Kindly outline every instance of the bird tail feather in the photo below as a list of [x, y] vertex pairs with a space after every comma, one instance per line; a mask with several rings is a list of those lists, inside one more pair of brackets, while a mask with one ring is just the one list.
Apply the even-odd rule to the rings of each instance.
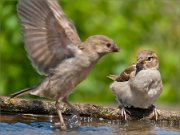
[[31, 92], [29, 91], [31, 91], [35, 88], [27, 88], [22, 90], [21, 90], [15, 93], [11, 94], [10, 99], [15, 97], [29, 93]]
[[114, 81], [116, 80], [118, 76], [116, 75], [110, 75], [106, 77], [108, 77], [108, 78]]

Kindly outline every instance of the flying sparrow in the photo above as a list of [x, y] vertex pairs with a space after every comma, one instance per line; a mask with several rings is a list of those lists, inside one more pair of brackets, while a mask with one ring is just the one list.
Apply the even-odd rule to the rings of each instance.
[[[110, 88], [114, 93], [116, 95], [122, 109], [121, 114], [125, 119], [126, 120], [127, 119], [125, 107], [130, 107], [141, 108], [146, 109], [151, 107], [159, 96], [162, 90], [162, 83], [161, 76], [159, 70], [159, 60], [155, 52], [148, 50], [142, 50], [138, 55], [136, 64], [130, 66], [126, 69], [119, 75], [111, 75], [108, 77], [114, 81], [110, 86]], [[155, 119], [157, 120], [158, 114], [158, 113], [155, 107], [153, 111]]]
[[25, 44], [25, 48], [27, 52], [28, 56], [35, 67], [41, 74], [45, 76], [44, 80], [38, 85], [32, 88], [28, 88], [20, 91], [16, 93], [12, 94], [11, 98], [28, 93], [39, 96], [44, 97], [55, 99], [56, 101], [57, 112], [59, 116], [61, 129], [65, 129], [66, 127], [62, 115], [61, 111], [59, 108], [61, 100], [68, 104], [72, 109], [74, 109], [72, 105], [68, 102], [67, 97], [78, 84], [85, 79], [97, 61], [103, 56], [107, 54], [112, 52], [116, 52], [119, 50], [113, 40], [105, 36], [101, 35], [97, 35], [89, 37], [86, 41], [82, 42], [81, 41], [76, 31], [75, 27], [66, 17], [63, 12], [63, 11], [56, 0], [19, 0], [17, 10], [21, 25]]

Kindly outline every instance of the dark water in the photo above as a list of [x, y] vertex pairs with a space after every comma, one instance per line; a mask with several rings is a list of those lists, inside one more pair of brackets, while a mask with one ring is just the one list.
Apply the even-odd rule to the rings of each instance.
[[[117, 120], [111, 121], [102, 119], [102, 118], [98, 119], [86, 117], [82, 117], [81, 120], [81, 125], [80, 127], [68, 128], [67, 131], [62, 131], [57, 127], [53, 126], [55, 122], [58, 122], [58, 118], [57, 116], [37, 115], [28, 114], [24, 115], [20, 114], [14, 115], [1, 113], [0, 118], [0, 135], [52, 135], [56, 135], [60, 134], [65, 135], [79, 135], [83, 134], [104, 135], [117, 135], [115, 134], [131, 135], [180, 135], [180, 125], [176, 125], [172, 123], [166, 122], [155, 123], [151, 121], [140, 120], [138, 121], [130, 121], [126, 123], [123, 123]], [[68, 119], [70, 118], [66, 118], [66, 122]]]

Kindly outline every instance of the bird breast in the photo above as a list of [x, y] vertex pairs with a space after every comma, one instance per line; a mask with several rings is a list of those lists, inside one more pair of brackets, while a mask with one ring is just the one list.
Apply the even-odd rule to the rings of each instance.
[[122, 102], [123, 105], [131, 107], [132, 106], [142, 108], [146, 108], [153, 104], [159, 96], [162, 90], [162, 85], [161, 78], [160, 74], [158, 70], [141, 70], [135, 77], [135, 72], [132, 72], [130, 76], [130, 80], [129, 81], [121, 82], [114, 82], [110, 87], [117, 97], [120, 102]]
[[93, 65], [93, 63], [89, 62], [87, 58], [85, 57], [79, 57], [74, 58], [69, 58], [65, 60], [54, 69], [51, 70], [52, 73], [41, 83], [35, 91], [31, 92], [31, 94], [55, 99], [62, 98], [70, 94], [70, 93], [80, 82], [84, 80], [90, 71]]
[[129, 83], [133, 97], [134, 97], [136, 102], [135, 101], [135, 106], [137, 107], [146, 108], [154, 103], [159, 96], [162, 90], [162, 85], [161, 76], [159, 70], [151, 69], [147, 69], [149, 70], [144, 70], [140, 71], [135, 77], [135, 73], [132, 73], [130, 78]]

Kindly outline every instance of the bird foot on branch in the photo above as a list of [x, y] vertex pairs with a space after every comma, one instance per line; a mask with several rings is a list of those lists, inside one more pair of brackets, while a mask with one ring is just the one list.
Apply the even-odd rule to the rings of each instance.
[[153, 117], [150, 117], [156, 121], [158, 120], [159, 115], [159, 111], [154, 107], [153, 111], [151, 115]]

